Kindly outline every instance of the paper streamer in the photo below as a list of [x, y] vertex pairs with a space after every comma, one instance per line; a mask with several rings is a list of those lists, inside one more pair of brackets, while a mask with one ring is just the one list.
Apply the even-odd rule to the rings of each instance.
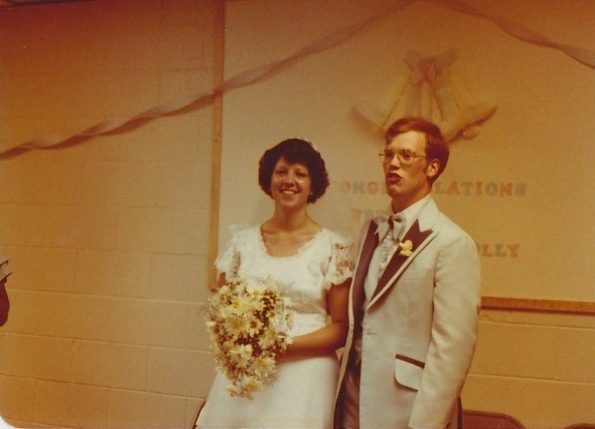
[[425, 0], [442, 7], [462, 13], [483, 18], [492, 22], [500, 28], [504, 32], [522, 41], [561, 51], [575, 60], [591, 68], [595, 68], [595, 51], [556, 42], [534, 31], [523, 25], [498, 16], [494, 16], [484, 13], [477, 9], [458, 0]]
[[282, 59], [243, 72], [226, 80], [212, 91], [187, 95], [152, 108], [127, 118], [114, 118], [103, 121], [79, 132], [65, 135], [51, 135], [35, 139], [0, 150], [0, 159], [6, 159], [34, 149], [53, 149], [70, 146], [100, 136], [118, 132], [123, 132], [140, 126], [147, 122], [161, 117], [192, 110], [200, 109], [212, 103], [214, 98], [231, 90], [257, 83], [273, 76], [311, 55], [333, 48], [346, 41], [375, 21], [388, 16], [418, 1], [424, 1], [462, 13], [486, 19], [497, 25], [501, 30], [522, 41], [561, 51], [577, 61], [591, 68], [595, 68], [595, 52], [582, 48], [556, 42], [522, 25], [497, 16], [491, 16], [458, 0], [402, 0], [381, 13], [368, 18], [357, 24], [345, 27], [325, 36]]

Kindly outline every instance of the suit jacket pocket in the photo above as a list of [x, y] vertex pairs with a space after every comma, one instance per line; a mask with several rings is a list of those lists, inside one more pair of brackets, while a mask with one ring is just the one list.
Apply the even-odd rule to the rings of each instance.
[[403, 386], [417, 391], [420, 388], [424, 365], [424, 362], [402, 355], [398, 354], [395, 357], [395, 367], [394, 376], [397, 383]]

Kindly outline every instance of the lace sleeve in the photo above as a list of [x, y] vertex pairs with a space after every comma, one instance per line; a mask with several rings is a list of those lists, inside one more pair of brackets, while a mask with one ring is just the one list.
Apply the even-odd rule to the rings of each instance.
[[232, 242], [215, 260], [215, 266], [218, 272], [224, 274], [228, 278], [233, 277], [237, 272], [239, 268], [239, 253]]
[[241, 232], [250, 227], [247, 225], [233, 225], [229, 227], [229, 231], [232, 237], [228, 244], [215, 260], [215, 266], [218, 272], [225, 274], [227, 278], [230, 278], [236, 276], [240, 267], [241, 259], [240, 249], [244, 234]]
[[351, 242], [346, 238], [336, 233], [333, 233], [332, 240], [332, 252], [327, 272], [325, 277], [327, 289], [331, 287], [332, 285], [341, 284], [352, 277], [354, 265], [353, 259], [351, 253]]

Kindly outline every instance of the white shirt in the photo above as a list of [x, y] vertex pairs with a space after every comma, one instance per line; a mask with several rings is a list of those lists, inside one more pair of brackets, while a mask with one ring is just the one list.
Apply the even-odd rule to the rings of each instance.
[[[397, 243], [387, 234], [379, 243], [375, 250], [371, 259], [364, 286], [366, 301], [367, 302], [373, 294], [376, 288], [379, 279], [387, 263], [391, 258], [397, 248]], [[405, 234], [414, 223], [423, 207], [431, 200], [431, 194], [425, 195], [425, 197], [408, 207], [400, 213], [404, 220], [398, 238], [400, 241]], [[394, 214], [390, 209], [387, 214], [390, 215]], [[388, 252], [385, 251], [388, 246]]]

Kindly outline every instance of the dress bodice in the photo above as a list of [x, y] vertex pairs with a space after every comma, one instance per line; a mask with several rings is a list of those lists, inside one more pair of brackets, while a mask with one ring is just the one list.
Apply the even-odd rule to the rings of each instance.
[[[303, 355], [298, 358], [284, 359], [277, 362], [277, 377], [274, 383], [253, 394], [253, 399], [230, 396], [227, 389], [229, 381], [222, 372], [218, 372], [196, 426], [202, 429], [231, 428], [247, 428], [326, 429], [332, 427], [332, 413], [339, 369], [337, 356], [333, 351], [321, 354]], [[329, 323], [326, 308], [326, 293], [333, 284], [340, 284], [351, 277], [353, 269], [349, 241], [340, 235], [327, 229], [322, 229], [293, 255], [286, 257], [275, 257], [268, 254], [259, 226], [249, 226], [233, 234], [230, 243], [216, 260], [216, 268], [228, 278], [235, 276], [263, 278], [270, 278], [277, 283], [282, 294], [290, 298], [293, 304], [293, 326], [288, 335], [294, 336], [314, 331]], [[312, 383], [316, 383], [316, 389], [312, 389]]]
[[326, 293], [333, 284], [340, 284], [351, 277], [353, 268], [349, 241], [338, 233], [323, 228], [293, 255], [284, 257], [271, 256], [266, 249], [259, 226], [252, 226], [241, 230], [233, 235], [229, 247], [216, 259], [216, 266], [219, 272], [225, 273], [228, 277], [237, 275], [242, 277], [271, 278], [276, 282], [282, 294], [291, 299], [294, 311], [297, 315], [318, 315], [320, 320], [326, 319]]

